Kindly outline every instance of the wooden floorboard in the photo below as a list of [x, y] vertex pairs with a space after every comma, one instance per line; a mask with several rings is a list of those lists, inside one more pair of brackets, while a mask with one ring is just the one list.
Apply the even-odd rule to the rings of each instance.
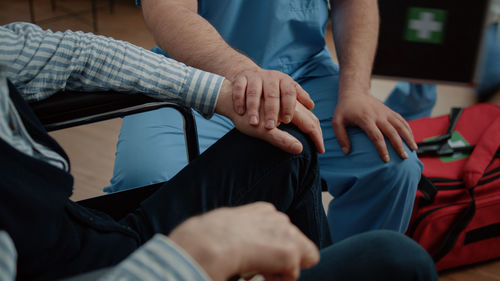
[[439, 281], [500, 281], [500, 259], [495, 260], [481, 263], [456, 269], [449, 270], [441, 273]]

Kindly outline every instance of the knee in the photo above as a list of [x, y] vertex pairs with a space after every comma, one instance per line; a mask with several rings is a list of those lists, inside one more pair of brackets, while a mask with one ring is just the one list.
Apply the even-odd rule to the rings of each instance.
[[297, 139], [297, 140], [301, 142], [303, 147], [303, 151], [299, 154], [306, 158], [311, 159], [316, 159], [317, 157], [317, 150], [311, 138], [306, 134], [302, 132], [299, 128], [292, 124], [285, 124], [280, 126], [280, 130], [281, 129], [287, 132]]
[[381, 167], [377, 173], [382, 176], [378, 178], [386, 184], [383, 185], [393, 191], [399, 192], [406, 191], [412, 193], [416, 192], [417, 186], [420, 179], [423, 168], [423, 164], [418, 159], [415, 153], [409, 153], [409, 157], [406, 159], [400, 159], [398, 156], [392, 157], [390, 162], [386, 163]]
[[384, 165], [381, 175], [378, 177], [379, 185], [377, 191], [380, 197], [378, 197], [384, 209], [384, 215], [380, 227], [385, 229], [389, 229], [404, 233], [408, 226], [411, 215], [419, 181], [421, 176], [422, 166], [421, 162], [414, 156], [407, 159], [395, 161], [391, 159], [391, 163]]
[[387, 274], [387, 276], [398, 276], [397, 280], [437, 280], [437, 272], [433, 260], [425, 250], [413, 240], [406, 236], [392, 231], [380, 230], [369, 233], [371, 246], [372, 254], [377, 256], [374, 266], [380, 269], [381, 274]]
[[[284, 158], [290, 161], [290, 170], [295, 172], [289, 174], [297, 176], [296, 180], [302, 186], [310, 189], [316, 193], [321, 194], [321, 185], [319, 173], [319, 164], [316, 146], [314, 144], [310, 137], [294, 125], [290, 124], [284, 124], [279, 127], [290, 134], [302, 143], [303, 149], [300, 154], [295, 154], [283, 153], [285, 154]], [[282, 153], [284, 152], [279, 149]]]
[[[145, 165], [135, 166], [132, 164], [125, 165], [115, 165], [113, 176], [110, 181], [110, 185], [105, 187], [104, 190], [105, 192], [110, 193], [127, 190], [166, 181], [170, 179], [169, 174], [166, 174], [165, 171], [161, 170], [157, 168], [159, 166], [153, 166]], [[130, 163], [135, 163], [131, 161]]]

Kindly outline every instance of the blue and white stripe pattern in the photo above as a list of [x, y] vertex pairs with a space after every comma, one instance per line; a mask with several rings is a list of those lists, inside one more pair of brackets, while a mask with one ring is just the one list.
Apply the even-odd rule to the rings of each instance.
[[[178, 246], [168, 238], [158, 233], [154, 237], [119, 264], [107, 274], [96, 281], [199, 281], [209, 281], [211, 280], [202, 268], [187, 254]], [[4, 231], [0, 231], [0, 281], [15, 281], [16, 269], [17, 254], [13, 242], [8, 234]]]
[[12, 101], [9, 97], [9, 93], [8, 89], [7, 80], [4, 76], [3, 68], [0, 64], [0, 138], [8, 144], [19, 151], [27, 155], [38, 159], [44, 161], [65, 171], [69, 171], [69, 163], [60, 155], [56, 152], [35, 141], [30, 135], [24, 126], [23, 122]]
[[33, 24], [17, 22], [0, 27], [0, 65], [6, 66], [6, 75], [14, 84], [26, 100], [41, 100], [60, 90], [72, 90], [91, 91], [111, 89], [123, 92], [142, 92], [154, 97], [192, 107], [208, 119], [213, 114], [223, 77], [196, 69], [128, 43], [89, 33], [67, 31], [63, 33], [46, 31]]
[[108, 274], [99, 281], [112, 281], [116, 280], [131, 281], [165, 280], [186, 281], [202, 281], [211, 280], [205, 272], [197, 263], [178, 246], [166, 237], [158, 233], [149, 241], [131, 255]]
[[17, 253], [14, 246], [13, 242], [8, 234], [4, 231], [0, 231], [0, 281], [11, 281], [15, 280], [16, 270]]

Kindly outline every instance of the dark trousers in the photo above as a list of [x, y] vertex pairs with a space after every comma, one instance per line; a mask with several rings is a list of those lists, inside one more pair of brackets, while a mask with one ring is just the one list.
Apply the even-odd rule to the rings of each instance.
[[297, 155], [288, 154], [262, 141], [244, 135], [235, 130], [231, 131], [173, 178], [167, 182], [152, 196], [143, 202], [138, 210], [124, 219], [123, 222], [135, 229], [141, 236], [143, 243], [154, 234], [159, 232], [168, 234], [175, 226], [189, 217], [209, 211], [222, 206], [236, 206], [258, 201], [266, 201], [274, 204], [277, 209], [287, 214], [293, 223], [321, 248], [331, 243], [325, 213], [322, 206], [320, 181], [315, 146], [293, 127], [287, 125], [286, 130], [304, 143], [304, 151]]
[[320, 261], [316, 266], [302, 271], [299, 281], [371, 281], [437, 281], [438, 277], [434, 262], [426, 251], [419, 245], [408, 237], [400, 233], [386, 230], [378, 230], [355, 235], [322, 249]]
[[[273, 202], [277, 209], [288, 214], [292, 222], [320, 247], [330, 245], [330, 238], [326, 218], [321, 201], [321, 187], [315, 148], [311, 141], [291, 126], [283, 126], [287, 131], [295, 136], [303, 143], [304, 151], [297, 155], [288, 154], [260, 140], [246, 136], [235, 130], [230, 132], [172, 179], [164, 184], [148, 198], [142, 202], [139, 208], [118, 222], [106, 215], [71, 202], [64, 194], [58, 194], [58, 186], [47, 188], [29, 187], [19, 193], [11, 189], [9, 200], [20, 207], [15, 211], [6, 209], [10, 214], [4, 217], [6, 229], [13, 238], [19, 253], [18, 279], [47, 280], [59, 278], [114, 265], [122, 260], [156, 233], [168, 233], [187, 218], [224, 206], [235, 206], [257, 201]], [[30, 224], [24, 220], [29, 217], [36, 224]], [[60, 176], [54, 173], [46, 178]]]

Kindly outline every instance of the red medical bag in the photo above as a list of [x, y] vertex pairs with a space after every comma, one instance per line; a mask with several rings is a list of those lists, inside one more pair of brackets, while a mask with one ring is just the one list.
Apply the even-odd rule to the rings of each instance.
[[423, 176], [420, 182], [411, 221], [407, 234], [419, 243], [431, 254], [439, 270], [465, 265], [500, 257], [500, 107], [490, 104], [478, 104], [464, 109], [453, 109], [449, 115], [432, 118], [424, 118], [409, 122], [416, 140], [419, 144], [418, 156], [424, 164]]

